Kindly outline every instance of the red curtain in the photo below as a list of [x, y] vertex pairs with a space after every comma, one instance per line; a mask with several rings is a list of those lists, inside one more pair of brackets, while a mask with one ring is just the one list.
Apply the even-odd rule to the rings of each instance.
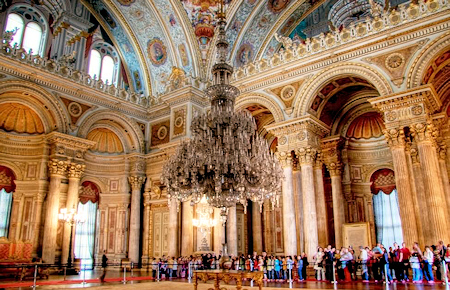
[[93, 202], [91, 203], [96, 203], [99, 199], [99, 190], [96, 184], [92, 182], [88, 181], [86, 181], [82, 183], [82, 189], [79, 196], [80, 201], [82, 204], [86, 204], [89, 201]]
[[371, 190], [373, 194], [377, 194], [380, 190], [384, 192], [385, 194], [389, 194], [396, 188], [394, 172], [390, 169], [380, 169], [373, 173], [370, 180], [371, 182]]
[[7, 167], [3, 166], [0, 165], [0, 191], [1, 189], [5, 189], [5, 191], [9, 193], [14, 191], [15, 190], [15, 186], [14, 179], [15, 181], [15, 176], [12, 170]]

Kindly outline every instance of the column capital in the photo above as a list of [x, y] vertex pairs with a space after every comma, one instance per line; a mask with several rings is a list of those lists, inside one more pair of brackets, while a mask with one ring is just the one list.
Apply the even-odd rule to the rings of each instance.
[[405, 147], [406, 143], [405, 136], [403, 128], [390, 128], [392, 129], [387, 129], [383, 130], [386, 140], [388, 144], [391, 148], [400, 147]]
[[65, 177], [67, 172], [67, 161], [63, 161], [55, 158], [47, 162], [47, 167], [48, 165], [49, 169], [50, 176], [58, 176]]
[[436, 138], [437, 138], [439, 134], [439, 130], [435, 127], [431, 121], [426, 121], [428, 122], [415, 123], [411, 125], [410, 126], [411, 133], [414, 138], [414, 139], [418, 144], [424, 142], [430, 142], [437, 147]]
[[146, 177], [144, 176], [130, 176], [129, 175], [128, 180], [132, 188], [132, 190], [140, 190], [142, 186], [145, 181]]
[[301, 165], [307, 165], [305, 164], [313, 165], [316, 158], [317, 152], [317, 150], [311, 147], [307, 147], [305, 148], [301, 148], [295, 151]]
[[330, 173], [330, 174], [332, 177], [337, 176], [341, 176], [342, 171], [342, 167], [343, 167], [341, 162], [333, 162], [326, 164], [327, 168]]
[[278, 159], [282, 168], [293, 167], [293, 160], [292, 155], [290, 151], [282, 151], [280, 152], [276, 152], [276, 156]]
[[84, 172], [86, 165], [73, 162], [70, 163], [69, 162], [67, 166], [68, 178], [71, 178], [80, 179], [82, 175]]

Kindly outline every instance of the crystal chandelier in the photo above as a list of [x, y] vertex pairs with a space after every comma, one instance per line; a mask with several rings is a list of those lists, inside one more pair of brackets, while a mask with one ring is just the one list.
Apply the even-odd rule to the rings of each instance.
[[206, 198], [206, 196], [203, 196], [201, 200], [197, 205], [196, 210], [197, 218], [193, 220], [193, 224], [194, 226], [199, 228], [202, 232], [211, 230], [210, 229], [210, 228], [215, 226], [216, 222], [211, 216], [212, 215], [214, 211], [212, 207], [208, 205]]
[[264, 200], [270, 200], [273, 206], [277, 205], [281, 190], [281, 182], [283, 178], [283, 172], [276, 157], [269, 150], [268, 144], [264, 138], [257, 134], [255, 121], [249, 111], [235, 111], [234, 106], [236, 97], [241, 93], [235, 86], [229, 85], [234, 68], [226, 63], [228, 44], [225, 34], [226, 23], [222, 7], [218, 15], [218, 25], [219, 33], [216, 45], [217, 53], [217, 63], [212, 67], [213, 84], [205, 91], [211, 102], [211, 110], [207, 113], [194, 116], [191, 124], [192, 138], [181, 143], [176, 152], [169, 160], [163, 169], [161, 180], [167, 187], [169, 205], [171, 199], [177, 199], [177, 208], [181, 202], [191, 199], [191, 203], [198, 203], [204, 197], [209, 205], [221, 209], [221, 221], [225, 223], [228, 209], [239, 203], [243, 204], [245, 212], [248, 200], [258, 202], [261, 211]]

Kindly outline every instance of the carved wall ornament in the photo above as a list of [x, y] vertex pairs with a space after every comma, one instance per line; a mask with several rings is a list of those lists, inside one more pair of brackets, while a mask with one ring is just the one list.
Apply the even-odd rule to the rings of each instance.
[[287, 142], [287, 137], [285, 136], [281, 136], [283, 137], [280, 137], [278, 141], [279, 143], [279, 145], [285, 145]]
[[68, 106], [69, 114], [74, 117], [79, 117], [83, 112], [83, 111], [81, 107], [78, 103], [74, 102], [71, 102]]
[[281, 92], [281, 98], [285, 101], [289, 101], [293, 99], [295, 95], [296, 91], [294, 87], [292, 85], [288, 85], [284, 87]]
[[421, 115], [424, 111], [422, 106], [420, 105], [416, 105], [412, 107], [411, 110], [412, 114], [415, 115]]
[[297, 134], [297, 139], [298, 141], [302, 141], [306, 139], [307, 135], [306, 132], [302, 131]]
[[385, 62], [385, 66], [389, 69], [394, 70], [398, 68], [405, 63], [405, 58], [402, 54], [398, 53], [392, 53], [386, 58]]
[[152, 134], [151, 137], [151, 145], [153, 146], [168, 143], [170, 139], [169, 136], [170, 121], [166, 120], [156, 124], [153, 124], [151, 130]]
[[181, 108], [175, 109], [173, 113], [174, 126], [173, 131], [173, 137], [183, 136], [186, 134], [185, 130], [186, 120], [186, 116], [187, 108], [188, 107], [184, 106]]
[[394, 111], [389, 111], [385, 113], [385, 117], [387, 121], [395, 121], [397, 118], [397, 113]]
[[158, 129], [157, 134], [158, 139], [162, 140], [167, 136], [168, 132], [168, 130], [166, 126], [162, 126]]

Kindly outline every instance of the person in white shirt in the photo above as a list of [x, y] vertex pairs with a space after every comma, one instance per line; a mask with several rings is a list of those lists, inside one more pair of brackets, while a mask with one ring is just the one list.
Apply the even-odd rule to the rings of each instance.
[[362, 246], [359, 247], [360, 251], [360, 259], [362, 266], [362, 274], [363, 282], [369, 282], [368, 273], [367, 260], [368, 262], [368, 254], [364, 247]]
[[434, 283], [434, 278], [433, 274], [432, 267], [434, 260], [434, 255], [429, 246], [426, 246], [423, 255], [424, 264], [423, 266], [423, 270], [425, 278], [430, 284]]

